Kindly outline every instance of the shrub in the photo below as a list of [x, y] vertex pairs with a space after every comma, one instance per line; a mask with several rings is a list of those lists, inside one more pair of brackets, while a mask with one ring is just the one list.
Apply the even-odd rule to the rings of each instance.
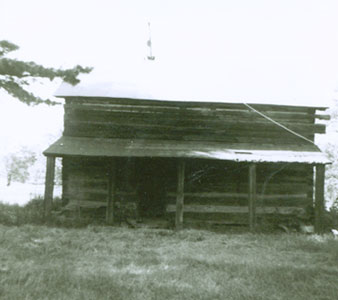
[[17, 222], [19, 211], [21, 208], [17, 205], [12, 205], [0, 203], [0, 223], [6, 225], [17, 225]]
[[338, 207], [336, 206], [332, 206], [329, 211], [326, 212], [325, 217], [325, 223], [326, 229], [330, 230], [333, 229], [338, 229]]
[[[0, 203], [0, 224], [14, 226], [12, 225], [18, 226], [26, 224], [32, 224], [39, 225], [45, 223], [44, 212], [44, 202], [43, 197], [38, 197], [31, 200], [26, 204], [22, 207], [18, 205], [13, 205]], [[60, 210], [62, 206], [62, 202], [60, 198], [55, 198], [53, 201], [51, 223], [57, 223], [57, 218], [53, 214]]]

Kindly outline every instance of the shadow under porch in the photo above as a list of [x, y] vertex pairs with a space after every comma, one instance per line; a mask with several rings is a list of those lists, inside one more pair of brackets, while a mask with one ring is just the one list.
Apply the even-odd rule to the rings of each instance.
[[[296, 217], [304, 213], [307, 208], [315, 208], [315, 221], [316, 229], [320, 231], [322, 204], [321, 188], [324, 168], [321, 164], [317, 166], [316, 186], [318, 186], [314, 204], [313, 193], [313, 166], [309, 164], [287, 164], [255, 163], [197, 159], [121, 157], [110, 158], [76, 157], [68, 156], [63, 158], [63, 196], [68, 208], [84, 213], [95, 213], [97, 218], [106, 219], [107, 224], [120, 223], [129, 220], [147, 222], [171, 223], [178, 229], [182, 228], [184, 224], [201, 223], [236, 224], [248, 225], [253, 230], [258, 222], [263, 218], [267, 219]], [[49, 166], [51, 160], [49, 156]], [[48, 205], [46, 210], [48, 214]]]

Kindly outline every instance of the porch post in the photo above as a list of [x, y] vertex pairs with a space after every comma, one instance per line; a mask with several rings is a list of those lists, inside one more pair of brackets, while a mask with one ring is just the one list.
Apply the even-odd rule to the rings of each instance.
[[106, 216], [106, 220], [107, 224], [113, 224], [114, 220], [114, 205], [116, 193], [115, 194], [116, 188], [116, 162], [114, 158], [110, 163], [108, 173], [108, 190], [107, 201]]
[[179, 160], [178, 163], [178, 175], [176, 201], [176, 217], [175, 222], [176, 230], [178, 230], [182, 229], [183, 225], [183, 216], [184, 196], [184, 179], [185, 167], [185, 163], [183, 160]]
[[44, 202], [44, 213], [45, 217], [49, 217], [51, 213], [52, 204], [53, 198], [54, 181], [55, 167], [55, 157], [51, 156], [47, 156], [46, 171], [45, 183]]
[[249, 183], [248, 200], [249, 220], [249, 225], [250, 231], [254, 231], [256, 224], [256, 200], [257, 196], [256, 191], [256, 164], [250, 164], [249, 167]]
[[316, 165], [315, 188], [315, 232], [318, 233], [322, 233], [323, 229], [323, 225], [324, 203], [324, 193], [325, 171], [325, 165], [321, 164], [320, 165]]

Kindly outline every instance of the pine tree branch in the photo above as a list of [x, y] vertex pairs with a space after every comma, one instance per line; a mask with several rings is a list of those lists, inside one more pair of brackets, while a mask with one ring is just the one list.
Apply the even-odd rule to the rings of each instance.
[[12, 51], [19, 49], [19, 46], [16, 45], [6, 40], [2, 40], [1, 42], [0, 40], [0, 57]]
[[81, 73], [87, 73], [91, 72], [92, 68], [77, 66], [71, 69], [62, 69], [46, 68], [33, 62], [25, 62], [14, 59], [4, 58], [0, 58], [0, 75], [5, 75], [14, 76], [19, 78], [30, 77], [36, 77], [47, 78], [52, 81], [54, 79], [58, 77], [69, 83], [74, 85], [80, 82], [76, 77]]
[[16, 82], [12, 80], [0, 79], [0, 89], [2, 88], [8, 92], [9, 94], [23, 102], [28, 105], [35, 105], [44, 103], [48, 105], [59, 105], [60, 103], [48, 99], [44, 100], [41, 98], [31, 93], [24, 89], [21, 85]]
[[0, 43], [0, 89], [4, 89], [12, 96], [29, 105], [34, 104], [39, 104], [43, 103], [51, 105], [55, 105], [60, 103], [48, 99], [44, 100], [26, 90], [23, 86], [29, 85], [30, 79], [42, 78], [46, 78], [51, 81], [57, 78], [59, 78], [68, 83], [75, 85], [81, 81], [77, 78], [81, 73], [91, 73], [92, 68], [78, 65], [70, 69], [63, 69], [47, 68], [41, 65], [31, 62], [20, 61], [20, 60], [4, 57], [7, 53], [19, 49], [18, 46], [3, 39]]

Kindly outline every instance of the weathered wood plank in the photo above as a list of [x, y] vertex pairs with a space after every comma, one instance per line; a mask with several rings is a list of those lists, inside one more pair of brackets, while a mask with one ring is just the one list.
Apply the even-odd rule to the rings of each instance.
[[[89, 194], [102, 195], [106, 196], [107, 194], [108, 184], [106, 181], [106, 187], [103, 188], [99, 187], [91, 187], [81, 186], [81, 192]], [[134, 191], [125, 191], [115, 190], [115, 194], [117, 195], [126, 196], [135, 196], [138, 194]], [[74, 194], [78, 192], [78, 188], [77, 188], [74, 186], [73, 185], [70, 189], [70, 191]], [[77, 181], [73, 181], [71, 182], [77, 184], [81, 182]]]
[[[308, 145], [308, 142], [301, 140], [297, 137], [287, 132], [273, 135], [262, 132], [254, 133], [250, 135], [246, 131], [236, 133], [226, 132], [226, 134], [209, 134], [203, 135], [194, 133], [195, 135], [183, 133], [174, 135], [171, 133], [161, 131], [150, 132], [147, 130], [139, 130], [137, 131], [133, 128], [125, 128], [119, 131], [118, 130], [112, 131], [113, 130], [101, 131], [97, 129], [93, 130], [89, 128], [75, 128], [65, 127], [64, 136], [88, 137], [103, 138], [130, 138], [164, 140], [179, 140], [195, 142], [219, 142], [233, 144], [239, 144], [241, 145], [246, 144], [250, 147], [254, 147], [256, 145], [264, 144], [272, 149], [279, 149], [288, 150], [287, 146], [292, 145], [292, 148], [303, 145]], [[313, 135], [302, 135], [306, 137], [313, 140]]]
[[183, 223], [184, 201], [184, 188], [185, 168], [185, 163], [183, 160], [179, 160], [178, 162], [177, 177], [177, 187], [176, 210], [176, 215], [175, 222], [176, 230], [182, 229]]
[[[141, 105], [168, 106], [177, 106], [182, 108], [189, 107], [196, 107], [219, 108], [236, 108], [243, 109], [244, 104], [240, 103], [232, 103], [210, 102], [204, 102], [182, 101], [162, 101], [147, 99], [138, 99], [116, 98], [108, 98], [102, 97], [98, 98], [88, 97], [66, 97], [66, 105], [73, 103], [93, 104], [97, 103], [104, 104], [116, 104], [131, 105], [136, 106]], [[250, 105], [256, 109], [262, 110], [283, 111], [294, 111], [313, 112], [316, 110], [326, 110], [328, 107], [312, 107], [296, 106], [280, 105], [258, 104], [252, 104]]]
[[[276, 131], [252, 130], [246, 130], [239, 128], [227, 129], [229, 130], [221, 129], [217, 130], [209, 129], [176, 129], [174, 128], [166, 130], [149, 126], [145, 127], [122, 126], [110, 125], [92, 126], [88, 124], [81, 126], [72, 125], [65, 123], [64, 136], [67, 136], [113, 138], [142, 138], [166, 140], [176, 140], [222, 142], [239, 143], [249, 141], [262, 140], [263, 143], [279, 144], [283, 143], [294, 144], [303, 144], [307, 141], [303, 141], [298, 137], [282, 129]], [[305, 133], [299, 132], [305, 137], [309, 139], [313, 139], [313, 133]]]
[[217, 219], [212, 218], [208, 219], [203, 219], [193, 218], [189, 217], [185, 218], [184, 223], [188, 225], [195, 226], [197, 225], [200, 226], [220, 225], [243, 225], [247, 226], [247, 219], [240, 215], [241, 216], [235, 215], [229, 215], [231, 216], [226, 215], [221, 219], [217, 218]]
[[47, 218], [50, 216], [51, 212], [53, 197], [54, 184], [55, 164], [55, 157], [47, 156], [46, 167], [45, 187], [44, 198], [44, 209], [45, 217]]
[[97, 201], [97, 202], [82, 200], [71, 200], [67, 205], [65, 208], [65, 209], [74, 210], [78, 208], [78, 207], [85, 208], [99, 208], [103, 207], [106, 208], [107, 206], [107, 201]]
[[[167, 102], [132, 99], [116, 99], [102, 98], [98, 99], [75, 97], [66, 99], [65, 112], [65, 128], [64, 135], [68, 136], [91, 137], [118, 138], [161, 139], [168, 140], [201, 141], [205, 142], [212, 141], [231, 143], [241, 143], [245, 141], [254, 144], [260, 144], [266, 141], [276, 147], [283, 145], [305, 143], [295, 136], [268, 121], [242, 104], [218, 103]], [[314, 140], [314, 133], [325, 133], [325, 124], [314, 124], [316, 108], [266, 105], [251, 105], [256, 109], [309, 139]], [[319, 115], [318, 118], [327, 118]]]
[[[218, 224], [249, 225], [247, 215], [246, 213], [237, 213], [239, 214], [231, 213], [193, 213], [185, 212], [184, 224], [196, 223], [200, 223], [200, 225], [208, 224]], [[275, 222], [275, 214], [258, 214], [257, 219], [259, 220], [264, 218], [264, 221], [271, 220], [272, 224]], [[295, 215], [278, 215], [278, 218], [281, 222], [296, 218]], [[167, 213], [168, 218], [174, 217], [174, 213]]]
[[[206, 205], [196, 205], [190, 204], [192, 205], [184, 205], [184, 213], [203, 213], [207, 214], [214, 213], [223, 213], [244, 214], [249, 214], [249, 207], [238, 206]], [[271, 214], [292, 215], [296, 215], [305, 212], [304, 208], [298, 207], [282, 207], [268, 206], [266, 207], [256, 207], [255, 213], [260, 214]], [[166, 208], [167, 213], [177, 212], [176, 205], [168, 204]], [[249, 224], [251, 224], [250, 221], [249, 219]]]
[[[230, 198], [226, 199], [220, 198], [193, 198], [185, 197], [184, 202], [185, 205], [207, 205], [222, 206], [220, 205], [229, 206], [240, 206], [247, 207], [248, 203], [247, 196], [246, 199], [236, 198]], [[305, 198], [303, 199], [291, 199], [285, 200], [277, 199], [261, 200], [257, 200], [257, 206], [263, 206], [286, 207], [306, 207], [312, 205], [312, 198]], [[174, 198], [166, 198], [166, 204], [176, 204], [176, 199]]]
[[[184, 197], [206, 198], [238, 198], [247, 199], [248, 195], [247, 193], [239, 193], [219, 192], [184, 192]], [[302, 199], [307, 198], [307, 194], [305, 193], [301, 193], [297, 194], [280, 194], [262, 195], [258, 194], [256, 199], [264, 199], [268, 200], [281, 199]], [[172, 197], [176, 196], [176, 193], [170, 192], [166, 195]]]
[[[176, 119], [168, 120], [161, 118], [152, 119], [152, 118], [141, 117], [136, 119], [124, 118], [120, 116], [120, 118], [116, 118], [109, 120], [80, 120], [76, 118], [65, 118], [65, 126], [81, 127], [86, 126], [93, 128], [99, 128], [104, 130], [106, 128], [111, 129], [123, 127], [146, 128], [157, 128], [163, 130], [179, 130], [188, 131], [192, 130], [196, 131], [219, 130], [223, 131], [226, 130], [242, 130], [259, 131], [263, 130], [266, 132], [274, 132], [287, 131], [269, 121], [263, 120], [259, 120], [251, 121], [232, 118], [233, 119], [228, 118], [227, 120], [190, 120], [185, 118], [184, 120]], [[286, 122], [282, 121], [280, 124], [292, 130], [297, 132], [310, 134], [313, 133], [325, 133], [326, 128], [326, 124], [307, 124], [296, 122]], [[255, 125], [253, 129], [252, 125], [253, 121]]]
[[[211, 196], [206, 196], [210, 193], [191, 193], [190, 194], [184, 193], [184, 203], [188, 205], [190, 204], [207, 205], [244, 206], [248, 206], [247, 194], [242, 193], [237, 196], [235, 193], [231, 197], [232, 193], [211, 193], [210, 192]], [[312, 198], [308, 197], [307, 194], [302, 194], [291, 196], [293, 195], [271, 195], [263, 196], [257, 193], [257, 206], [262, 205], [279, 207], [283, 207], [287, 206], [292, 207], [305, 207], [312, 204]], [[169, 204], [175, 204], [176, 199], [173, 195], [169, 196], [168, 194], [166, 202]], [[192, 196], [192, 194], [195, 195], [197, 196]]]
[[326, 114], [315, 114], [315, 116], [313, 116], [317, 119], [322, 120], [330, 120], [331, 118], [331, 116]]
[[98, 192], [100, 193], [94, 192], [83, 192], [81, 186], [77, 186], [77, 191], [74, 187], [71, 191], [68, 192], [68, 197], [71, 199], [81, 199], [95, 202], [100, 201], [107, 201], [107, 191], [106, 189], [105, 193]]
[[325, 173], [325, 165], [316, 165], [316, 169], [315, 188], [315, 232], [318, 233], [322, 233], [323, 231], [323, 226], [324, 204], [324, 195]]
[[[239, 119], [251, 122], [255, 120], [268, 121], [258, 114], [246, 109], [241, 110], [229, 109], [190, 109], [168, 108], [164, 109], [151, 106], [140, 107], [130, 106], [97, 106], [77, 105], [65, 106], [65, 118], [68, 119], [68, 118], [81, 120], [101, 120], [108, 121], [114, 119], [121, 119], [138, 120], [144, 118], [152, 120], [165, 120], [169, 122], [173, 120], [185, 120], [192, 121], [196, 120], [217, 121], [229, 121]], [[270, 111], [264, 113], [269, 117], [279, 122], [288, 122], [305, 123], [309, 124], [314, 123], [315, 117], [319, 119], [327, 119], [327, 115], [317, 115], [301, 112], [278, 112]]]

